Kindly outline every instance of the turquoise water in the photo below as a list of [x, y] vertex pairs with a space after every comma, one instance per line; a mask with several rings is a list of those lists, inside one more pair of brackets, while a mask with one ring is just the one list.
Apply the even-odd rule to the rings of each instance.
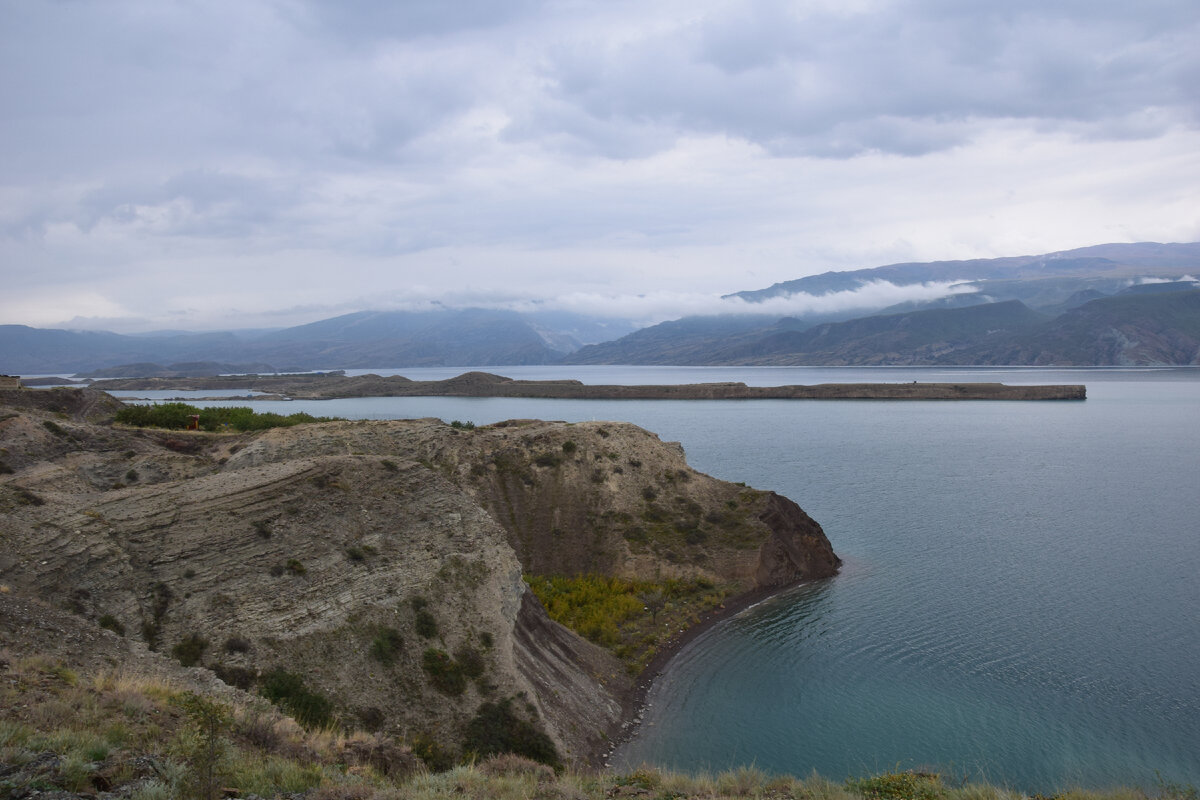
[[[747, 369], [573, 367], [490, 369], [516, 378], [578, 377], [589, 383], [737, 380], [765, 384], [876, 380], [999, 380], [1009, 383], [1064, 382], [1088, 384], [1088, 401], [1063, 403], [822, 401], [551, 401], [466, 398], [382, 398], [281, 404], [286, 411], [368, 418], [434, 416], [485, 423], [513, 417], [629, 420], [685, 445], [691, 465], [716, 476], [786, 493], [821, 522], [846, 565], [840, 575], [773, 599], [709, 630], [678, 655], [651, 693], [644, 724], [614, 755], [614, 764], [717, 769], [752, 763], [765, 770], [842, 777], [898, 768], [933, 768], [1045, 793], [1070, 786], [1154, 785], [1156, 779], [1200, 783], [1200, 370], [968, 370], [781, 368]], [[398, 370], [411, 378], [445, 377], [461, 370]]]

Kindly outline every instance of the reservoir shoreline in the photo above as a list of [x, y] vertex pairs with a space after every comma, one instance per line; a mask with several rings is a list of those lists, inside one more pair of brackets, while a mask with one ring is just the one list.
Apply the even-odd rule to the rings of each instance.
[[671, 661], [688, 645], [718, 624], [762, 602], [803, 585], [832, 579], [828, 577], [787, 582], [783, 584], [755, 589], [726, 599], [720, 606], [701, 615], [699, 620], [683, 629], [661, 646], [635, 679], [624, 704], [625, 708], [619, 736], [612, 741], [604, 752], [595, 754], [598, 762], [607, 766], [616, 749], [635, 735], [640, 727], [650, 691], [656, 682], [666, 671]]
[[350, 377], [336, 372], [301, 375], [265, 375], [108, 379], [93, 381], [89, 387], [105, 391], [240, 390], [265, 393], [271, 399], [336, 399], [366, 397], [416, 397], [425, 396], [605, 400], [741, 400], [764, 399], [811, 400], [1086, 400], [1085, 385], [1011, 385], [989, 382], [835, 383], [810, 385], [752, 386], [740, 382], [698, 383], [671, 385], [589, 385], [577, 380], [517, 380], [484, 372], [470, 372], [446, 380], [416, 381], [400, 376], [365, 375]]

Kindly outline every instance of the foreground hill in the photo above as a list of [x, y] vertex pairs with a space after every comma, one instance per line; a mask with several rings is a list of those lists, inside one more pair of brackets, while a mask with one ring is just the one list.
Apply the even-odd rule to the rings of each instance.
[[[517, 421], [474, 429], [433, 420], [321, 423], [240, 435], [134, 429], [108, 423], [120, 405], [98, 391], [65, 389], [0, 392], [0, 580], [9, 592], [57, 607], [183, 663], [207, 667], [229, 684], [266, 693], [307, 724], [367, 728], [412, 746], [436, 762], [479, 750], [472, 733], [498, 724], [506, 730], [527, 730], [529, 748], [546, 759], [586, 764], [598, 758], [632, 711], [633, 674], [678, 631], [728, 599], [832, 574], [840, 564], [819, 526], [786, 498], [709, 478], [688, 468], [680, 448], [630, 424]], [[600, 645], [551, 620], [523, 577], [534, 581], [557, 612]], [[600, 606], [589, 606], [578, 598], [599, 591]]]

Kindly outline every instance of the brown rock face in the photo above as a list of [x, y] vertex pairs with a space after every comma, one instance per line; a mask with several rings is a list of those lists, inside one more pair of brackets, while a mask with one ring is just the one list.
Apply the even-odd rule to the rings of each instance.
[[758, 588], [765, 588], [784, 585], [801, 580], [828, 577], [836, 573], [842, 561], [836, 556], [822, 528], [792, 500], [772, 492], [759, 518], [771, 529], [771, 536], [761, 547], [755, 578]]

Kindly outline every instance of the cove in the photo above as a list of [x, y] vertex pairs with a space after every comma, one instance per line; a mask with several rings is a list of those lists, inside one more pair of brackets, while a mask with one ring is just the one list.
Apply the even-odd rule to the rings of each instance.
[[[603, 384], [730, 381], [775, 385], [828, 382], [969, 380], [1086, 384], [1088, 400], [1078, 403], [822, 401], [602, 401], [495, 398], [369, 398], [279, 403], [280, 411], [367, 418], [435, 416], [484, 424], [513, 417], [628, 420], [684, 445], [690, 464], [709, 474], [786, 494], [821, 523], [845, 565], [839, 576], [773, 598], [706, 631], [680, 652], [651, 691], [643, 725], [613, 756], [617, 767], [649, 762], [690, 771], [753, 764], [764, 770], [840, 778], [883, 770], [931, 768], [1045, 794], [1071, 787], [1154, 786], [1156, 779], [1200, 785], [1200, 507], [1200, 369], [1020, 370], [737, 368], [491, 368], [516, 378], [565, 377]], [[457, 376], [463, 369], [397, 371], [413, 379]]]

